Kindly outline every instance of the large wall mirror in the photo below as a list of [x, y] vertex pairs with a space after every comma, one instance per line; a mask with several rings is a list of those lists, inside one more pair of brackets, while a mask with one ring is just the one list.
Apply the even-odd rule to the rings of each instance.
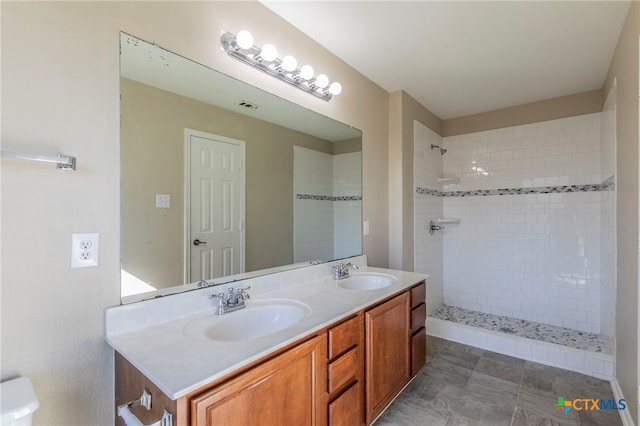
[[126, 303], [196, 288], [200, 279], [214, 285], [278, 271], [362, 254], [361, 139], [360, 131], [256, 88], [128, 34], [121, 33], [121, 132], [122, 302]]

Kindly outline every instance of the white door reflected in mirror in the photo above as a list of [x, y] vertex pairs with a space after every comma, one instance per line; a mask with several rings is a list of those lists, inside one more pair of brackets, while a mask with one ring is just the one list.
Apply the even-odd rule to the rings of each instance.
[[185, 282], [194, 282], [200, 280], [207, 280], [237, 274], [244, 272], [244, 233], [240, 226], [244, 221], [244, 142], [198, 131], [186, 129], [185, 136], [188, 153], [187, 173], [189, 189], [185, 215], [186, 220], [185, 229], [189, 230], [185, 245], [188, 255], [189, 267], [184, 270], [189, 272], [189, 276], [185, 277]]

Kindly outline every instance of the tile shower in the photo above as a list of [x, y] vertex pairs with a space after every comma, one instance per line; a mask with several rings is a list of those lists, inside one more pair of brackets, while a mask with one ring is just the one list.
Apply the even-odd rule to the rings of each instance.
[[[415, 271], [432, 274], [429, 310], [428, 329], [431, 334], [492, 350], [604, 378], [613, 376], [613, 339], [615, 324], [615, 231], [615, 125], [611, 111], [616, 100], [609, 96], [604, 112], [443, 138], [419, 123], [414, 123], [414, 147]], [[460, 219], [460, 224], [446, 224], [444, 230], [429, 236], [427, 223], [437, 218]], [[448, 152], [443, 156], [431, 144], [443, 146]], [[438, 177], [457, 178], [453, 183], [438, 181]]]
[[294, 145], [294, 175], [293, 179], [294, 203], [294, 262], [304, 262], [310, 259], [335, 259], [347, 257], [363, 251], [360, 234], [361, 224], [361, 151], [333, 155]]

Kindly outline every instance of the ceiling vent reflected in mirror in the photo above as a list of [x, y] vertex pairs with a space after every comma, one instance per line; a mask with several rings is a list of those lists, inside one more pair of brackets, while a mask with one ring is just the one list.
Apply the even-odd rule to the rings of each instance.
[[238, 105], [245, 108], [255, 110], [259, 108], [260, 106], [256, 104], [252, 103], [248, 101], [243, 100], [239, 102]]

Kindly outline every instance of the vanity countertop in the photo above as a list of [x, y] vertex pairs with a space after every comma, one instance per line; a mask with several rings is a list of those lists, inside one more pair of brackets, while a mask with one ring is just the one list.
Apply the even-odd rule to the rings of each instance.
[[[258, 359], [301, 338], [405, 289], [427, 278], [424, 274], [363, 266], [357, 273], [370, 272], [390, 275], [398, 279], [393, 284], [381, 289], [361, 291], [347, 290], [338, 287], [330, 275], [305, 281], [299, 281], [289, 286], [266, 292], [250, 291], [252, 299], [246, 302], [248, 307], [265, 299], [292, 299], [306, 304], [312, 310], [302, 320], [287, 329], [267, 336], [238, 341], [216, 341], [200, 338], [188, 337], [184, 332], [186, 326], [196, 318], [214, 315], [215, 300], [208, 300], [208, 296], [221, 291], [219, 287], [201, 289], [189, 293], [190, 302], [194, 309], [187, 313], [178, 313], [169, 318], [133, 328], [110, 326], [110, 313], [120, 315], [124, 309], [134, 315], [145, 302], [112, 308], [107, 311], [107, 342], [162, 390], [170, 398], [177, 399]], [[221, 321], [232, 317], [234, 312], [218, 316]], [[162, 305], [156, 305], [156, 309], [162, 309]]]

